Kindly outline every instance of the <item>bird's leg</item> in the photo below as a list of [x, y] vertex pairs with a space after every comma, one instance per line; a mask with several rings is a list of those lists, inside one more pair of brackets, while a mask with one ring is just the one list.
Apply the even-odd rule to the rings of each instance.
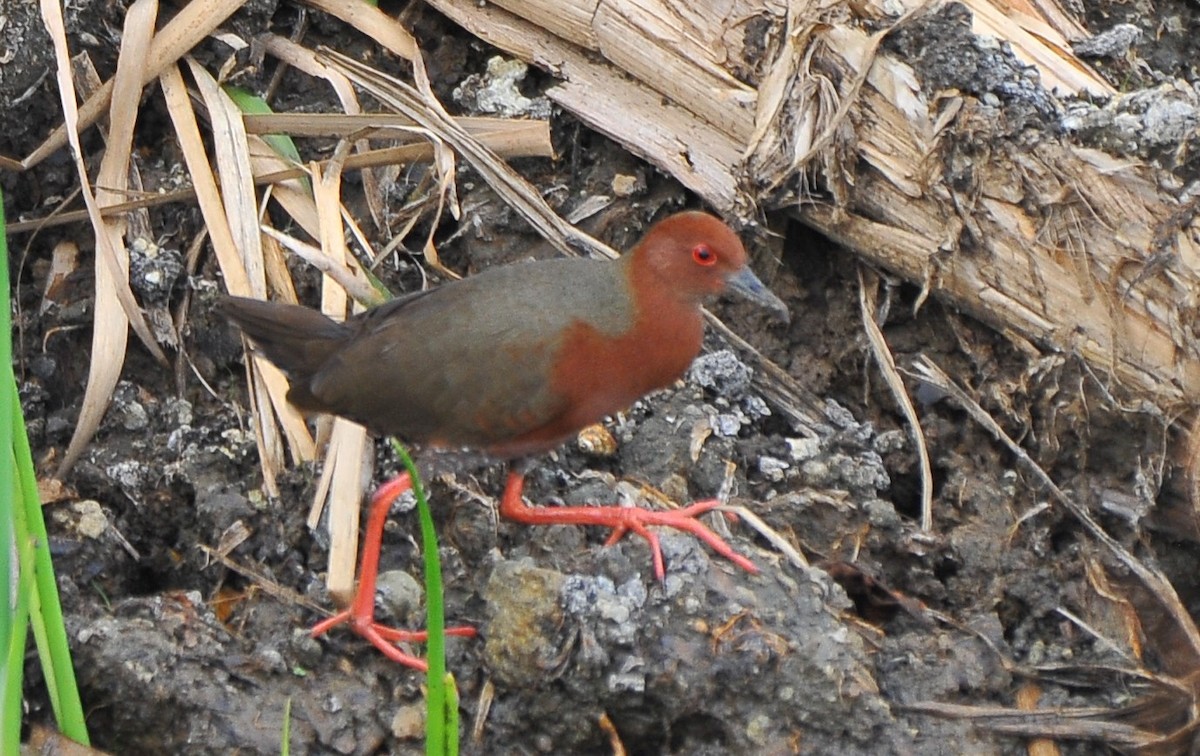
[[605, 546], [612, 545], [630, 530], [646, 539], [651, 549], [654, 571], [657, 578], [661, 580], [666, 576], [658, 535], [649, 530], [649, 526], [666, 526], [690, 533], [706, 543], [716, 552], [751, 573], [757, 573], [758, 569], [749, 559], [735, 552], [731, 546], [697, 519], [699, 515], [719, 507], [721, 502], [714, 499], [697, 502], [679, 510], [659, 511], [633, 507], [609, 506], [531, 507], [522, 500], [523, 473], [514, 470], [509, 474], [499, 509], [501, 515], [512, 520], [528, 524], [572, 524], [606, 526], [614, 529]]
[[[394, 644], [404, 642], [423, 642], [427, 640], [427, 632], [399, 630], [374, 622], [376, 583], [384, 528], [392, 503], [412, 486], [410, 476], [406, 473], [397, 476], [382, 485], [374, 494], [371, 501], [365, 538], [363, 543], [357, 590], [349, 607], [314, 626], [311, 631], [313, 638], [321, 635], [338, 625], [348, 622], [351, 630], [367, 640], [389, 658], [403, 665], [422, 671], [427, 671], [427, 664], [423, 659], [404, 653]], [[477, 632], [471, 627], [446, 628], [445, 634], [472, 638]]]

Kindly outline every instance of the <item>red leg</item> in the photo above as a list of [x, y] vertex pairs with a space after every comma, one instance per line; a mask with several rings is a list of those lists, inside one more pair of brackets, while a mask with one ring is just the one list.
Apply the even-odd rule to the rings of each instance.
[[[403, 652], [393, 644], [403, 642], [424, 642], [427, 638], [427, 632], [398, 630], [374, 622], [375, 594], [383, 532], [392, 502], [411, 487], [409, 475], [405, 472], [382, 485], [373, 495], [369, 511], [366, 535], [363, 543], [357, 590], [349, 608], [315, 625], [310, 632], [313, 637], [322, 635], [337, 625], [348, 623], [352, 631], [366, 639], [386, 656], [396, 662], [421, 671], [427, 671], [426, 661]], [[471, 627], [446, 628], [446, 634], [462, 637], [473, 637], [477, 632]]]
[[578, 524], [610, 527], [614, 530], [605, 545], [613, 545], [626, 533], [631, 531], [645, 539], [650, 546], [655, 574], [660, 581], [666, 575], [658, 537], [647, 526], [665, 526], [688, 532], [705, 542], [716, 552], [751, 573], [758, 573], [757, 567], [751, 561], [735, 552], [726, 542], [700, 522], [696, 517], [721, 505], [716, 499], [697, 502], [680, 510], [661, 511], [619, 506], [535, 507], [527, 506], [522, 499], [523, 474], [510, 471], [500, 505], [500, 514], [508, 519], [528, 524]]

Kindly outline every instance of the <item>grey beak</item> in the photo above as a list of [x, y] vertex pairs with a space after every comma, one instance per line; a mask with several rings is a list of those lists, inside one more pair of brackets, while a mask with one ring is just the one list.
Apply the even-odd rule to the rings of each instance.
[[772, 312], [777, 319], [790, 324], [790, 314], [785, 304], [761, 282], [749, 267], [744, 267], [725, 280], [730, 291], [736, 292], [744, 298]]

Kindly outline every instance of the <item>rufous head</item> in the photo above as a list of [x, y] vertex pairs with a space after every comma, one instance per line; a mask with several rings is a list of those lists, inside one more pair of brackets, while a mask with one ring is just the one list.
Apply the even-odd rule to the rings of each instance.
[[700, 211], [686, 211], [669, 216], [652, 226], [633, 251], [636, 267], [652, 271], [658, 283], [687, 299], [698, 303], [729, 290], [734, 291], [787, 319], [787, 308], [755, 275], [748, 265], [748, 255], [738, 235], [720, 219]]

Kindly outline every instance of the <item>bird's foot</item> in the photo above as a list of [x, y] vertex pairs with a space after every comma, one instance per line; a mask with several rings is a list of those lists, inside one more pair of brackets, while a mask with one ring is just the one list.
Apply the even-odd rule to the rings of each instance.
[[715, 499], [697, 501], [686, 507], [676, 510], [659, 511], [633, 507], [587, 507], [607, 513], [616, 521], [611, 526], [613, 530], [604, 546], [614, 546], [625, 534], [631, 531], [645, 539], [650, 547], [656, 577], [661, 581], [665, 576], [665, 567], [658, 536], [646, 526], [663, 526], [690, 533], [710, 546], [714, 551], [750, 573], [757, 574], [758, 568], [747, 558], [737, 553], [727, 542], [701, 522], [698, 517], [721, 506], [721, 502]]
[[[352, 631], [367, 640], [391, 660], [422, 672], [427, 671], [428, 665], [423, 659], [403, 652], [394, 644], [409, 642], [425, 642], [429, 636], [427, 632], [396, 629], [374, 622], [375, 592], [383, 530], [392, 503], [412, 486], [408, 474], [402, 474], [383, 484], [372, 497], [360, 564], [358, 588], [349, 608], [315, 625], [311, 631], [312, 637], [317, 637], [342, 624], [347, 624]], [[446, 636], [471, 637], [477, 635], [473, 627], [454, 627], [445, 629]]]
[[[311, 631], [312, 637], [317, 637], [342, 624], [347, 624], [352, 631], [365, 639], [391, 660], [422, 672], [427, 671], [428, 666], [425, 660], [404, 652], [395, 643], [426, 642], [428, 638], [428, 631], [414, 631], [398, 629], [374, 622], [373, 616], [356, 616], [352, 607], [314, 625]], [[475, 628], [464, 626], [447, 628], [444, 633], [449, 636], [466, 637], [473, 637], [477, 634]]]
[[757, 567], [747, 558], [739, 554], [719, 536], [697, 519], [700, 515], [720, 507], [718, 500], [704, 500], [678, 510], [659, 511], [633, 507], [608, 506], [556, 507], [552, 508], [530, 507], [522, 501], [523, 475], [513, 472], [509, 476], [500, 506], [500, 513], [507, 518], [529, 524], [578, 524], [610, 527], [613, 531], [605, 545], [613, 545], [627, 533], [632, 532], [644, 538], [650, 547], [655, 575], [661, 581], [665, 576], [665, 568], [659, 539], [649, 526], [665, 526], [690, 533], [707, 544], [719, 554], [752, 574], [758, 572]]

